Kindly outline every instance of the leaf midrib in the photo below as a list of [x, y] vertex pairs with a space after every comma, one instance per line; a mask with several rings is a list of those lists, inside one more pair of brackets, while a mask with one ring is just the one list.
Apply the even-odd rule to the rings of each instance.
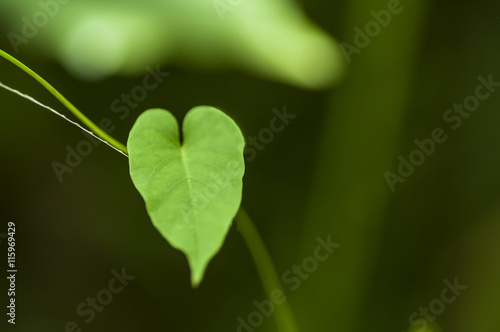
[[[182, 162], [185, 173], [187, 184], [188, 186], [189, 196], [191, 203], [191, 207], [194, 207], [193, 194], [193, 190], [191, 184], [191, 177], [190, 177], [187, 165], [185, 161], [184, 151], [185, 149], [185, 145], [180, 145], [179, 148]], [[195, 215], [196, 214], [191, 213], [191, 215], [193, 219], [194, 226], [195, 240], [195, 249], [196, 261], [198, 261], [199, 257], [198, 252], [199, 254], [199, 240], [198, 225], [198, 221]]]

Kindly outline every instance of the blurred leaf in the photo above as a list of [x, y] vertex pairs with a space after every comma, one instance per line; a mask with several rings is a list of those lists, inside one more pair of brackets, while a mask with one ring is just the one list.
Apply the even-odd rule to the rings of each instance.
[[[84, 79], [100, 79], [115, 74], [136, 74], [143, 71], [146, 66], [167, 61], [210, 69], [228, 68], [240, 68], [272, 79], [307, 88], [322, 88], [339, 80], [344, 68], [344, 59], [338, 44], [330, 37], [307, 19], [295, 2], [283, 0], [270, 2], [261, 0], [243, 1], [225, 1], [221, 11], [220, 1], [205, 0], [187, 1], [174, 0], [168, 1], [150, 0], [140, 1], [73, 1], [63, 4], [48, 0], [44, 6], [37, 0], [16, 1], [8, 0], [0, 14], [13, 30], [9, 37], [15, 49], [23, 50], [32, 41], [46, 53], [53, 56], [63, 63], [70, 72]], [[47, 16], [47, 20], [39, 19]]]
[[[388, 201], [391, 193], [382, 175], [394, 163], [403, 118], [408, 109], [412, 74], [426, 12], [426, 1], [412, 3], [412, 10], [408, 9], [404, 20], [395, 21], [389, 26], [351, 62], [353, 72], [335, 93], [331, 105], [331, 112], [327, 113], [323, 122], [321, 149], [316, 165], [314, 184], [309, 196], [307, 223], [303, 232], [304, 244], [303, 255], [311, 250], [306, 246], [319, 234], [329, 234], [346, 249], [346, 254], [337, 256], [333, 264], [322, 266], [322, 272], [331, 277], [305, 284], [298, 300], [305, 324], [315, 331], [350, 331], [379, 330], [378, 323], [371, 319], [358, 319], [367, 315], [363, 310], [373, 267], [378, 262], [377, 253]], [[349, 3], [349, 20], [345, 20], [346, 31], [360, 24], [365, 18], [365, 14], [358, 9], [364, 6], [370, 8], [384, 8], [388, 1], [374, 0], [369, 2], [363, 1], [353, 1]], [[308, 305], [305, 296], [317, 298], [336, 315], [328, 315]], [[403, 45], [392, 49], [393, 45]]]

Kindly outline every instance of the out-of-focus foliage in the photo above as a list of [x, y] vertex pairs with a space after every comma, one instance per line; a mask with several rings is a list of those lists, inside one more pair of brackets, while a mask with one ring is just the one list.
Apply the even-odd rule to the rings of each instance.
[[[133, 74], [141, 72], [152, 63], [182, 63], [215, 70], [230, 67], [237, 67], [272, 79], [307, 88], [322, 88], [336, 82], [341, 75], [344, 65], [342, 52], [334, 40], [309, 20], [293, 1], [285, 0], [270, 1], [260, 0], [232, 2], [238, 5], [229, 5], [227, 1], [199, 0], [145, 0], [141, 1], [123, 0], [74, 0], [61, 5], [55, 0], [23, 0], [7, 0], [1, 5], [8, 10], [2, 10], [0, 14], [17, 36], [9, 36], [17, 48], [23, 49], [28, 37], [38, 35], [35, 42], [38, 48], [63, 63], [67, 69], [79, 77], [89, 79], [97, 79], [116, 74]], [[53, 15], [43, 24], [43, 12]]]

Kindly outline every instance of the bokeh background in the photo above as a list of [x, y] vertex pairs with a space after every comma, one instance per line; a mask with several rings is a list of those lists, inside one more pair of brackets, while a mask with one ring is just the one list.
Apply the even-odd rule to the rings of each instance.
[[[441, 297], [445, 279], [469, 287], [451, 303], [447, 304], [427, 331], [500, 331], [500, 175], [500, 91], [495, 91], [454, 131], [442, 114], [474, 93], [481, 75], [500, 82], [500, 3], [492, 1], [403, 1], [373, 0], [329, 1], [254, 0], [228, 1], [196, 0], [98, 1], [0, 0], [0, 48], [24, 61], [96, 122], [108, 117], [116, 128], [111, 135], [124, 142], [138, 114], [151, 107], [167, 108], [180, 119], [195, 105], [214, 105], [233, 117], [247, 137], [256, 136], [274, 117], [273, 109], [286, 110], [297, 116], [245, 166], [243, 203], [262, 234], [280, 275], [313, 254], [317, 237], [329, 237], [342, 245], [295, 290], [287, 293], [301, 331], [398, 332], [410, 330], [409, 316]], [[64, 331], [67, 321], [76, 321], [83, 331], [238, 331], [237, 317], [245, 319], [266, 296], [240, 234], [232, 228], [221, 251], [210, 264], [202, 285], [194, 291], [190, 285], [187, 261], [180, 252], [170, 247], [150, 223], [142, 199], [129, 180], [127, 158], [100, 143], [60, 182], [53, 169], [53, 161], [64, 163], [68, 146], [74, 149], [85, 137], [77, 128], [14, 94], [1, 90], [1, 234], [6, 232], [9, 220], [17, 224], [17, 325], [8, 325], [2, 309], [2, 331]], [[448, 137], [404, 182], [396, 184], [392, 192], [383, 174], [388, 171], [397, 174], [400, 154], [406, 159], [416, 147], [414, 140], [428, 139], [435, 128], [442, 128]], [[113, 271], [123, 269], [136, 278], [88, 324], [74, 311], [79, 304], [107, 286]], [[0, 81], [31, 95], [67, 114], [61, 105], [26, 74], [0, 58]], [[112, 107], [114, 102], [141, 84], [149, 66], [170, 74], [125, 116]], [[355, 37], [379, 12], [397, 7], [388, 24], [372, 31], [370, 41], [346, 59], [338, 43], [356, 44]], [[271, 317], [254, 331], [276, 331]], [[6, 257], [6, 240], [0, 237], [2, 257]], [[3, 290], [2, 308], [8, 302]], [[425, 331], [420, 324], [411, 331]]]

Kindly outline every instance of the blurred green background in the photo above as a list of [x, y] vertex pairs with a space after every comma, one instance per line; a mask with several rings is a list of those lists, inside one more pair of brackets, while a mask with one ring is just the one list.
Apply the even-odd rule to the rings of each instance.
[[[336, 1], [267, 1], [158, 0], [136, 1], [0, 0], [0, 48], [18, 57], [50, 82], [95, 122], [108, 117], [116, 128], [111, 135], [124, 142], [138, 114], [151, 107], [167, 108], [180, 119], [196, 104], [218, 107], [237, 121], [246, 137], [256, 136], [284, 106], [295, 118], [246, 164], [243, 203], [260, 230], [280, 275], [313, 254], [318, 236], [342, 245], [295, 290], [286, 292], [302, 332], [408, 331], [412, 314], [441, 298], [445, 279], [469, 287], [438, 314], [432, 331], [500, 331], [500, 176], [496, 175], [500, 166], [500, 91], [492, 92], [456, 131], [443, 120], [443, 113], [475, 93], [479, 75], [500, 83], [500, 3], [489, 1]], [[232, 228], [220, 253], [213, 260], [199, 289], [190, 288], [188, 265], [183, 255], [169, 246], [150, 223], [142, 200], [129, 178], [126, 158], [101, 143], [59, 182], [51, 163], [64, 163], [68, 146], [74, 149], [85, 137], [78, 129], [24, 99], [2, 90], [0, 94], [1, 117], [2, 234], [11, 220], [17, 224], [17, 325], [7, 326], [4, 314], [1, 324], [13, 331], [64, 331], [67, 321], [76, 321], [83, 331], [238, 331], [237, 317], [245, 319], [266, 296], [241, 236]], [[417, 147], [413, 141], [428, 139], [435, 128], [443, 128], [448, 138], [402, 183], [397, 183], [393, 193], [383, 174], [388, 171], [397, 174], [400, 154], [406, 159]], [[113, 271], [123, 269], [136, 278], [87, 324], [75, 310], [78, 305], [107, 286]], [[68, 114], [41, 86], [5, 60], [0, 60], [0, 80]], [[143, 84], [143, 78], [158, 65], [168, 76], [144, 98], [128, 107], [130, 113], [117, 112], [115, 101]], [[346, 60], [337, 42], [354, 46], [368, 23], [372, 37]], [[393, 14], [387, 24], [372, 23], [382, 10]], [[271, 317], [254, 331], [276, 331]], [[0, 237], [0, 249], [6, 255], [6, 240]]]

